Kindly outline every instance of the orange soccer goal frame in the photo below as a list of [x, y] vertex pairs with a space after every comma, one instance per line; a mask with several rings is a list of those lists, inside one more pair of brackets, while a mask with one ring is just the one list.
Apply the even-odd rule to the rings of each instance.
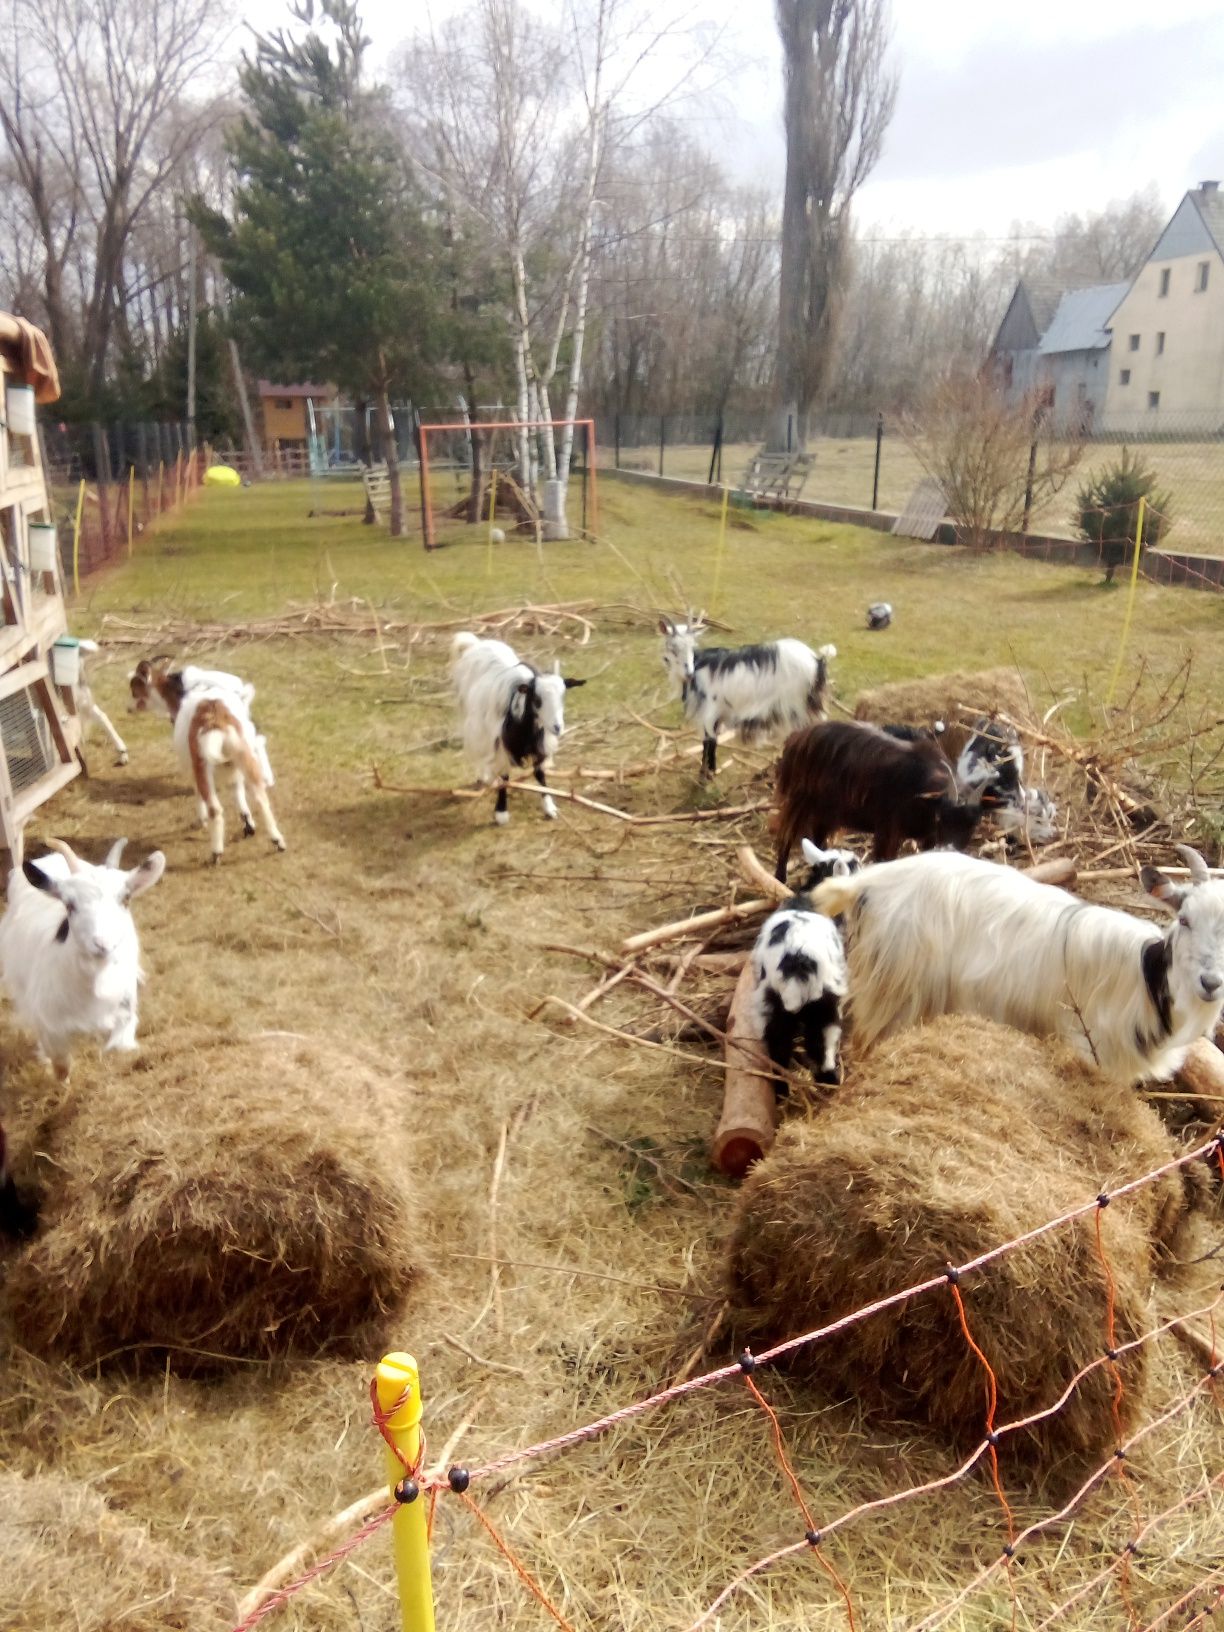
[[435, 432], [518, 431], [560, 430], [568, 427], [585, 428], [586, 475], [588, 483], [590, 524], [586, 531], [591, 535], [598, 534], [598, 506], [595, 420], [591, 418], [564, 418], [543, 420], [486, 422], [482, 421], [421, 424], [417, 427], [420, 468], [421, 505], [424, 548], [428, 551], [436, 547], [433, 522], [433, 506], [429, 475], [428, 435]]

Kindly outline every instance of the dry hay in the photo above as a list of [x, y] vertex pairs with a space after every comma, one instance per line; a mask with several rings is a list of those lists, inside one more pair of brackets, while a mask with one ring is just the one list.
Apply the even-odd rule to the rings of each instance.
[[97, 1492], [76, 1480], [61, 1476], [22, 1477], [5, 1471], [0, 1474], [0, 1556], [5, 1564], [0, 1614], [0, 1632], [35, 1632], [39, 1629], [62, 1628], [82, 1632], [220, 1632], [235, 1620], [236, 1596], [223, 1574], [154, 1540], [143, 1525], [113, 1510]]
[[[1154, 1112], [1134, 1092], [1103, 1080], [1068, 1050], [981, 1019], [950, 1016], [892, 1039], [850, 1070], [844, 1088], [823, 1115], [785, 1127], [772, 1153], [751, 1172], [740, 1198], [730, 1251], [732, 1293], [754, 1338], [782, 1339], [809, 1330], [1006, 1242], [1082, 1204], [1102, 1188], [1167, 1162], [1176, 1150]], [[1090, 1214], [967, 1276], [961, 1284], [970, 1328], [998, 1377], [1000, 1424], [1051, 1404], [1078, 1369], [1101, 1356], [1107, 1325], [1106, 1284]], [[824, 1389], [895, 1417], [928, 1422], [959, 1444], [980, 1440], [984, 1424], [985, 1374], [963, 1339], [951, 1294], [937, 1289], [866, 1320], [833, 1339], [798, 1350], [795, 1367]], [[1125, 1344], [1153, 1326], [1148, 1296], [1155, 1264], [1184, 1222], [1196, 1177], [1179, 1171], [1110, 1206], [1102, 1218], [1104, 1245], [1116, 1284], [1116, 1344]], [[1102, 1366], [1084, 1379], [1063, 1409], [1030, 1432], [1005, 1436], [1000, 1455], [1009, 1463], [1031, 1455], [1051, 1468], [1062, 1459], [1107, 1454], [1118, 1437], [1110, 1406], [1115, 1381]], [[1121, 1359], [1123, 1428], [1138, 1410], [1150, 1361], [1147, 1344]]]
[[186, 1366], [344, 1347], [398, 1309], [415, 1276], [410, 1146], [400, 1131], [406, 1111], [402, 1089], [368, 1064], [330, 1043], [273, 1033], [240, 1042], [170, 1035], [131, 1072], [98, 1080], [54, 1105], [33, 1138], [45, 1189], [43, 1228], [7, 1270], [6, 1299], [18, 1340], [37, 1354], [87, 1362], [124, 1350]]
[[1004, 713], [1018, 724], [1033, 722], [1032, 701], [1022, 676], [1015, 668], [999, 667], [989, 670], [931, 675], [907, 681], [894, 682], [860, 692], [855, 703], [854, 718], [881, 724], [931, 725], [936, 719], [943, 719], [948, 727], [940, 742], [954, 764], [970, 733], [973, 716]]

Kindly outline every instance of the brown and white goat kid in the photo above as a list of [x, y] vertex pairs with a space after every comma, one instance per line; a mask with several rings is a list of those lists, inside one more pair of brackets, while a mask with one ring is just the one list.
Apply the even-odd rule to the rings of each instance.
[[201, 825], [208, 826], [213, 865], [218, 864], [224, 849], [225, 818], [216, 785], [216, 769], [226, 765], [232, 772], [235, 800], [248, 838], [258, 830], [247, 798], [248, 789], [262, 816], [275, 849], [283, 852], [287, 847], [271, 809], [267, 791], [274, 783], [264, 737], [257, 733], [248, 709], [255, 689], [233, 675], [189, 667], [176, 671], [155, 667], [145, 659], [138, 665], [131, 682], [134, 707], [140, 712], [153, 706], [173, 719], [174, 744], [184, 764], [190, 768], [198, 796]]

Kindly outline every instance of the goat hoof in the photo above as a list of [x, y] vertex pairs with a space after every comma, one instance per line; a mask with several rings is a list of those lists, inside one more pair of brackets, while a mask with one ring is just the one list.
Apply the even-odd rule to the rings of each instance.
[[123, 767], [128, 765], [129, 761], [129, 754], [125, 751], [118, 756], [115, 763], [117, 767]]
[[220, 865], [222, 857], [220, 852], [215, 852], [211, 854], [210, 861], [211, 866], [216, 867]]
[[494, 821], [496, 825], [503, 827], [509, 825], [509, 812], [499, 811], [494, 813]]
[[281, 838], [274, 841], [274, 848], [279, 853], [285, 853], [287, 849], [287, 845], [283, 838]]
[[248, 819], [244, 819], [243, 824], [243, 838], [249, 838], [255, 835], [257, 830], [254, 822]]

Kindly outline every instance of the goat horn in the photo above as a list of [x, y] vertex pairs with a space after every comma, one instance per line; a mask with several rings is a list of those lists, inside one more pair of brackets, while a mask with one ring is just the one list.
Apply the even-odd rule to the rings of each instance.
[[105, 867], [118, 869], [122, 855], [128, 841], [125, 837], [121, 837], [113, 843], [106, 857]]
[[77, 873], [81, 871], [83, 865], [72, 849], [66, 842], [53, 838], [46, 841], [47, 847], [63, 855], [67, 861], [70, 873]]
[[1192, 847], [1179, 843], [1173, 847], [1187, 864], [1192, 882], [1197, 885], [1209, 882], [1211, 877], [1210, 872], [1202, 856]]

